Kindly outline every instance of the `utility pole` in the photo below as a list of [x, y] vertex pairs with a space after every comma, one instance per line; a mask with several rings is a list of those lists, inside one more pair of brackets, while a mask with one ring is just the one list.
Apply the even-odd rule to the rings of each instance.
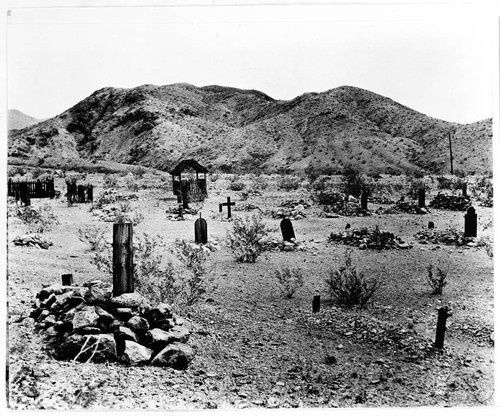
[[451, 175], [453, 175], [454, 174], [453, 169], [453, 162], [452, 147], [451, 136], [451, 132], [448, 133], [449, 140], [450, 158]]

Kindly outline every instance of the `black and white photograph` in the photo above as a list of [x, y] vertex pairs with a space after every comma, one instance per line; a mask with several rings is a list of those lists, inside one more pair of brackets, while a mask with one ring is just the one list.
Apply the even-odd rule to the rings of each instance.
[[2, 256], [4, 312], [2, 319], [4, 406], [8, 411], [133, 411], [286, 412], [374, 410], [462, 411], [489, 414], [496, 408], [495, 367], [494, 142], [498, 140], [499, 104], [499, 1], [344, 2], [336, 1], [150, 1], [124, 0], [55, 1], [10, 0], [2, 7], [5, 37], [0, 40], [5, 73], [2, 103]]

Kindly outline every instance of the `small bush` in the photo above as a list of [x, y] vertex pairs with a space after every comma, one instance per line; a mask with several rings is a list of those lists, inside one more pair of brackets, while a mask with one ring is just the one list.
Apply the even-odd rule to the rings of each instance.
[[352, 165], [348, 165], [344, 170], [342, 174], [342, 189], [345, 194], [351, 195], [355, 197], [359, 197], [363, 191], [365, 187], [365, 181], [358, 168], [357, 168]]
[[255, 190], [259, 191], [263, 191], [267, 189], [269, 185], [268, 180], [268, 179], [262, 176], [258, 176], [258, 177], [252, 179], [252, 188]]
[[424, 192], [429, 192], [431, 188], [429, 184], [423, 179], [410, 179], [410, 181], [408, 185], [408, 189], [407, 194], [413, 199], [417, 199], [419, 194], [420, 189], [424, 189], [426, 191]]
[[432, 295], [441, 295], [444, 287], [447, 285], [446, 279], [448, 274], [449, 268], [445, 270], [436, 267], [436, 272], [434, 276], [434, 267], [431, 263], [427, 268], [427, 281], [430, 286], [432, 290]]
[[21, 176], [25, 176], [27, 172], [28, 171], [24, 168], [19, 166], [13, 166], [15, 167], [10, 167], [8, 170], [8, 176], [10, 177], [14, 177], [18, 175]]
[[326, 282], [328, 286], [330, 294], [336, 303], [350, 307], [357, 305], [364, 307], [372, 298], [380, 285], [377, 280], [368, 280], [357, 268], [352, 265], [351, 250], [347, 250], [345, 254], [345, 264], [337, 269], [330, 269]]
[[445, 189], [451, 190], [453, 186], [453, 181], [451, 178], [447, 178], [443, 176], [440, 176], [436, 178], [438, 182], [438, 189], [446, 190]]
[[118, 180], [117, 176], [112, 174], [105, 174], [103, 180], [103, 188], [106, 189], [110, 188], [114, 188], [117, 186]]
[[59, 224], [58, 220], [50, 206], [35, 207], [31, 206], [27, 206], [25, 207], [18, 207], [15, 216], [21, 220], [26, 225], [28, 233], [42, 233], [47, 230], [51, 229], [53, 225]]
[[229, 184], [228, 189], [234, 191], [240, 191], [244, 189], [246, 185], [240, 180], [238, 176], [233, 176]]
[[90, 251], [95, 251], [100, 250], [105, 242], [105, 236], [104, 238], [105, 231], [101, 230], [94, 226], [88, 226], [84, 228], [79, 228], [77, 231], [79, 239], [83, 242], [89, 246]]
[[301, 268], [297, 268], [291, 269], [287, 267], [282, 270], [275, 270], [275, 276], [279, 283], [282, 294], [288, 298], [292, 298], [294, 294], [299, 288], [303, 286], [304, 282], [304, 279]]
[[281, 178], [277, 181], [277, 185], [278, 189], [287, 191], [296, 190], [300, 187], [301, 183], [300, 179], [296, 177], [295, 177], [286, 176]]
[[263, 250], [262, 239], [269, 233], [261, 217], [255, 215], [252, 217], [243, 219], [236, 217], [233, 222], [233, 229], [227, 233], [227, 237], [226, 242], [237, 262], [254, 263]]

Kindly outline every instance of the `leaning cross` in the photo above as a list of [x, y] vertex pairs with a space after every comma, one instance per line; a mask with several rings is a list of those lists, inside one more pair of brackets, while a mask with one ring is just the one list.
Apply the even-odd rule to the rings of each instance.
[[227, 206], [228, 208], [228, 219], [231, 218], [231, 206], [234, 206], [235, 204], [235, 202], [231, 202], [230, 199], [230, 197], [227, 197], [227, 202], [225, 203], [220, 203], [219, 206], [219, 212], [222, 212], [223, 206]]

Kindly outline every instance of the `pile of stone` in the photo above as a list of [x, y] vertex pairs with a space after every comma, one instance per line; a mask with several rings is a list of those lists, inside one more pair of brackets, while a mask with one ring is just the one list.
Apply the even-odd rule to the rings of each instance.
[[35, 247], [45, 249], [47, 249], [54, 244], [53, 243], [45, 239], [39, 234], [24, 234], [26, 235], [17, 236], [13, 241], [14, 245], [22, 246]]
[[374, 249], [378, 250], [387, 249], [407, 249], [412, 247], [399, 237], [388, 231], [380, 231], [377, 225], [375, 228], [371, 229], [367, 228], [353, 229], [349, 229], [345, 231], [336, 233], [332, 232], [329, 237], [329, 241], [357, 247], [361, 249]]
[[303, 199], [299, 199], [301, 200], [286, 200], [280, 203], [279, 206], [283, 208], [287, 208], [293, 210], [301, 210], [312, 207], [311, 206], [311, 204]]
[[294, 251], [305, 251], [305, 247], [294, 239], [292, 239], [289, 241], [284, 241], [273, 238], [271, 239], [267, 239], [261, 242], [264, 251], [285, 251], [289, 252]]
[[204, 252], [208, 254], [208, 253], [213, 252], [220, 250], [220, 246], [218, 242], [216, 240], [210, 239], [206, 244], [190, 242], [192, 243], [187, 244], [194, 249], [202, 250]]
[[389, 197], [384, 195], [372, 195], [368, 197], [368, 201], [371, 203], [376, 204], [386, 205], [393, 204], [393, 200]]
[[303, 207], [298, 204], [298, 209], [282, 208], [274, 209], [268, 209], [265, 214], [275, 219], [288, 218], [292, 220], [298, 220], [306, 218], [306, 214], [302, 211]]
[[464, 237], [462, 232], [455, 229], [440, 230], [432, 229], [422, 229], [414, 235], [414, 236], [418, 243], [423, 244], [435, 244], [452, 245], [461, 246], [466, 245], [472, 247], [477, 245], [474, 237]]
[[461, 195], [449, 195], [441, 193], [438, 193], [434, 199], [429, 203], [430, 207], [440, 209], [459, 211], [466, 211], [471, 205], [470, 197]]
[[398, 201], [393, 206], [386, 208], [379, 207], [376, 211], [377, 214], [397, 214], [401, 213], [420, 214], [427, 214], [428, 210], [424, 207], [419, 207], [417, 203], [412, 202]]
[[194, 215], [196, 215], [198, 211], [194, 209], [190, 208], [181, 208], [179, 206], [175, 207], [168, 207], [166, 211], [166, 215], [168, 220], [173, 221], [177, 221], [192, 220]]
[[140, 293], [128, 293], [113, 297], [112, 285], [96, 280], [80, 286], [68, 286], [54, 285], [45, 287], [38, 293], [30, 316], [35, 320], [35, 328], [44, 335], [48, 352], [57, 359], [90, 362], [118, 361], [130, 365], [148, 364], [182, 369], [186, 368], [194, 356], [192, 348], [186, 343], [190, 335], [190, 325], [187, 321], [172, 313], [170, 306], [162, 302], [154, 308]]
[[248, 211], [257, 210], [262, 211], [261, 208], [254, 204], [248, 203], [244, 204], [240, 204], [236, 205], [231, 209], [234, 211]]
[[371, 211], [362, 209], [359, 203], [345, 201], [340, 203], [333, 205], [324, 206], [323, 208], [326, 213], [334, 213], [339, 215], [348, 217], [361, 216], [371, 216]]

